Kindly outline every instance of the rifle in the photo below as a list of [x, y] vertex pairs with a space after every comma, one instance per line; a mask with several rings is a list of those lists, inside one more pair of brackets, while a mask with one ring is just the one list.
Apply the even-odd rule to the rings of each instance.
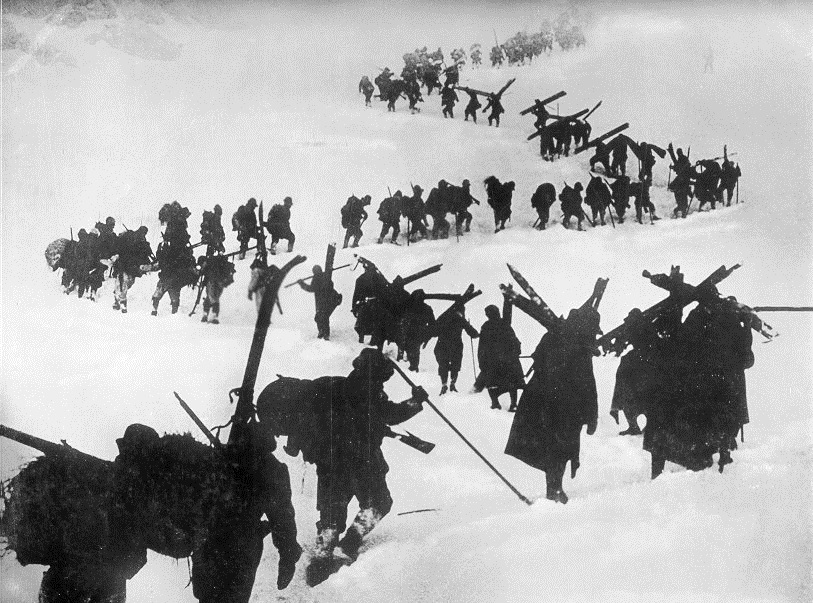
[[[300, 281], [304, 282], [312, 279], [313, 275], [306, 277], [293, 282], [286, 285], [282, 288], [289, 288], [297, 285]], [[353, 265], [352, 261], [351, 263], [346, 264], [333, 268], [333, 271], [339, 270]]]
[[[239, 255], [242, 252], [238, 250], [238, 251], [231, 252], [227, 254], [224, 254], [224, 257], [229, 258]], [[257, 248], [257, 245], [253, 245], [255, 246], [248, 247], [245, 251], [249, 251]]]
[[110, 461], [104, 460], [76, 449], [67, 444], [64, 440], [59, 444], [54, 443], [38, 437], [11, 428], [4, 425], [0, 425], [0, 437], [4, 437], [40, 451], [47, 456], [53, 456], [66, 457], [71, 456], [84, 461], [113, 465]]
[[752, 308], [753, 311], [774, 312], [813, 312], [813, 307], [781, 306], [756, 306]]
[[223, 452], [223, 446], [219, 439], [211, 433], [211, 432], [188, 405], [179, 395], [177, 392], [173, 392], [177, 400], [193, 421], [201, 430], [214, 447], [221, 452]]

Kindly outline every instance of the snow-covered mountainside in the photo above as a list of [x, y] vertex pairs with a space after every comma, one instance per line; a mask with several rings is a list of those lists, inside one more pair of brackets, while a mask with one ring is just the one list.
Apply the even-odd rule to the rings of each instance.
[[[250, 259], [238, 263], [236, 281], [224, 294], [218, 327], [188, 317], [195, 293], [184, 289], [180, 313], [171, 317], [166, 300], [157, 319], [148, 314], [156, 275], [144, 276], [131, 289], [128, 315], [112, 312], [112, 283], [106, 283], [98, 303], [65, 296], [41, 256], [48, 242], [113, 215], [120, 226], [147, 225], [153, 247], [159, 240], [159, 206], [176, 199], [191, 209], [190, 232], [196, 232], [202, 211], [220, 203], [227, 218], [252, 195], [269, 206], [291, 195], [296, 250], [310, 259], [296, 277], [323, 260], [326, 242], [341, 240], [339, 209], [349, 195], [371, 194], [374, 208], [392, 190], [470, 179], [475, 196], [485, 201], [482, 179], [492, 174], [516, 182], [512, 223], [496, 236], [488, 207], [475, 207], [473, 231], [462, 238], [400, 246], [373, 244], [379, 226], [372, 211], [358, 252], [376, 262], [389, 278], [441, 262], [444, 269], [420, 282], [426, 291], [461, 292], [472, 282], [485, 293], [469, 305], [468, 316], [479, 327], [485, 305], [502, 302], [497, 285], [511, 281], [505, 263], [515, 265], [559, 314], [584, 302], [598, 276], [610, 278], [601, 309], [603, 330], [617, 326], [631, 307], [647, 307], [664, 297], [640, 272], [664, 272], [677, 263], [693, 283], [721, 265], [743, 264], [719, 289], [750, 305], [810, 305], [813, 294], [813, 82], [810, 10], [799, 3], [758, 8], [734, 3], [715, 8], [596, 4], [583, 49], [542, 57], [529, 67], [464, 69], [461, 83], [490, 91], [517, 77], [503, 100], [507, 112], [499, 129], [467, 122], [442, 119], [438, 96], [427, 97], [420, 114], [388, 113], [381, 102], [367, 109], [356, 89], [360, 76], [387, 65], [400, 72], [402, 54], [422, 45], [447, 50], [537, 27], [544, 15], [537, 5], [482, 3], [402, 6], [354, 3], [302, 7], [264, 4], [109, 1], [116, 15], [84, 20], [67, 11], [47, 15], [19, 10], [4, 12], [3, 42], [0, 422], [111, 460], [117, 438], [133, 421], [149, 424], [161, 432], [196, 431], [171, 394], [179, 391], [208, 425], [222, 424], [232, 415], [226, 392], [240, 383], [253, 329], [254, 305], [246, 299]], [[522, 504], [428, 408], [405, 426], [438, 446], [428, 457], [391, 440], [384, 444], [395, 507], [373, 533], [358, 562], [312, 590], [305, 585], [303, 563], [287, 591], [275, 591], [277, 554], [268, 541], [252, 600], [400, 602], [543, 601], [803, 601], [811, 599], [812, 317], [804, 314], [764, 314], [780, 336], [766, 346], [755, 340], [756, 365], [747, 373], [751, 421], [727, 471], [688, 472], [674, 465], [653, 483], [639, 437], [622, 437], [608, 413], [618, 359], [595, 358], [600, 415], [597, 433], [582, 440], [582, 466], [576, 479], [565, 482], [570, 504]], [[691, 148], [692, 159], [721, 155], [724, 142], [743, 167], [739, 205], [672, 221], [667, 162], [658, 161], [652, 195], [663, 221], [574, 231], [561, 228], [557, 203], [549, 230], [534, 231], [530, 195], [539, 183], [588, 182], [587, 153], [550, 163], [540, 161], [530, 118], [518, 111], [561, 89], [561, 114], [604, 102], [591, 119], [595, 135], [627, 121], [631, 138]], [[258, 386], [281, 374], [300, 377], [347, 373], [359, 348], [348, 303], [357, 272], [342, 270], [334, 278], [346, 301], [334, 314], [331, 342], [316, 340], [312, 298], [297, 287], [285, 289], [267, 341]], [[512, 414], [490, 410], [487, 395], [466, 393], [474, 378], [470, 350], [465, 354], [459, 393], [438, 397], [439, 383], [430, 343], [417, 378], [441, 409], [526, 496], [544, 495], [544, 475], [503, 454]], [[155, 556], [127, 587], [131, 602], [193, 601], [186, 564]], [[315, 539], [315, 469], [278, 451], [291, 473], [301, 543]], [[0, 602], [35, 601], [42, 567], [21, 567], [11, 554], [0, 559]], [[6, 479], [34, 455], [32, 450], [1, 440], [0, 478]], [[517, 311], [513, 324], [528, 354], [544, 331]], [[409, 393], [396, 375], [386, 389], [395, 400]], [[714, 47], [714, 72], [703, 73], [703, 51]], [[349, 251], [338, 251], [337, 266], [353, 259]]]

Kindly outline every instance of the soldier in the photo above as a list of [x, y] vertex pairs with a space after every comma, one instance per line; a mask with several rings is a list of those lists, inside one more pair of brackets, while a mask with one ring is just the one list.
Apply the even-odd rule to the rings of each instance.
[[645, 142], [641, 142], [639, 146], [640, 159], [641, 165], [639, 173], [639, 181], [648, 181], [651, 186], [652, 181], [652, 171], [655, 164], [656, 163], [655, 152], [651, 145]]
[[605, 174], [610, 174], [610, 150], [604, 142], [599, 141], [595, 147], [595, 154], [590, 158], [589, 162], [591, 171], [595, 171], [595, 164], [598, 163], [602, 165]]
[[736, 435], [748, 421], [748, 415], [744, 371], [753, 365], [752, 339], [749, 317], [729, 308], [710, 308], [702, 304], [691, 311], [678, 331], [674, 366], [678, 366], [676, 382], [667, 390], [673, 394], [656, 405], [649, 404], [646, 427], [644, 431], [644, 448], [652, 454], [652, 479], [656, 478], [663, 470], [666, 460], [677, 463], [693, 471], [703, 470], [713, 465], [712, 455], [719, 452], [719, 472], [723, 471], [725, 465], [732, 462], [730, 451], [736, 448]]
[[314, 319], [316, 323], [318, 333], [316, 337], [328, 341], [330, 338], [330, 317], [335, 308], [341, 304], [342, 296], [335, 290], [332, 279], [319, 265], [314, 265], [312, 270], [313, 272], [313, 277], [310, 285], [301, 279], [297, 282], [303, 290], [310, 292], [314, 294], [316, 312]]
[[153, 306], [152, 316], [156, 316], [158, 312], [158, 306], [165, 293], [169, 294], [173, 314], [177, 313], [180, 302], [180, 292], [183, 287], [194, 284], [198, 279], [193, 252], [190, 245], [186, 219], [190, 214], [189, 210], [180, 206], [176, 201], [171, 204], [165, 204], [159, 214], [159, 220], [166, 225], [164, 239], [156, 251], [156, 257], [160, 268], [158, 284], [152, 298]]
[[379, 206], [378, 213], [379, 219], [382, 223], [382, 229], [379, 237], [377, 243], [381, 244], [391, 228], [392, 231], [391, 243], [397, 244], [397, 239], [400, 232], [400, 220], [403, 209], [404, 202], [403, 193], [398, 189], [393, 196], [384, 199]]
[[[199, 286], [204, 287], [205, 295], [203, 302], [203, 314], [200, 322], [209, 322], [213, 324], [219, 324], [220, 298], [225, 288], [234, 282], [235, 265], [223, 254], [199, 256], [198, 262], [200, 278]], [[211, 310], [212, 318], [208, 316]]]
[[224, 241], [225, 243], [225, 233], [221, 223], [222, 209], [220, 205], [216, 203], [212, 212], [204, 211], [200, 229], [201, 241], [204, 244], [214, 252], [225, 252]]
[[[329, 414], [320, 452], [316, 455], [317, 477], [317, 506], [320, 516], [317, 526], [318, 533], [315, 551], [307, 572], [307, 583], [313, 586], [327, 577], [337, 545], [348, 559], [355, 561], [364, 538], [391, 509], [393, 501], [386, 482], [388, 467], [381, 450], [382, 441], [390, 426], [405, 422], [420, 412], [427, 395], [423, 388], [415, 388], [410, 399], [402, 403], [395, 403], [389, 400], [384, 390], [384, 385], [394, 372], [389, 360], [375, 349], [363, 349], [353, 363], [353, 371], [327, 395], [331, 401]], [[340, 536], [346, 527], [348, 506], [354, 497], [358, 500], [359, 511], [351, 526], [339, 541]]]
[[426, 214], [433, 218], [433, 222], [431, 236], [434, 239], [444, 239], [448, 238], [450, 226], [446, 216], [449, 211], [449, 203], [450, 191], [448, 183], [444, 180], [440, 180], [437, 187], [433, 188], [428, 195], [425, 205]]
[[416, 241], [419, 234], [422, 238], [428, 238], [425, 203], [422, 198], [423, 189], [418, 185], [413, 185], [413, 196], [404, 199], [404, 215], [407, 219], [410, 225], [408, 236], [411, 241]]
[[570, 228], [570, 218], [575, 217], [578, 221], [577, 229], [581, 231], [584, 214], [582, 207], [582, 197], [581, 192], [584, 188], [580, 182], [576, 182], [573, 187], [566, 185], [559, 195], [559, 199], [561, 202], [561, 208], [564, 215], [562, 223], [565, 228]]
[[453, 64], [448, 67], [444, 70], [444, 74], [446, 78], [444, 82], [444, 87], [452, 87], [456, 86], [459, 82], [459, 68], [458, 64]]
[[568, 498], [563, 490], [562, 482], [567, 462], [571, 463], [571, 478], [575, 477], [579, 464], [581, 426], [587, 425], [587, 435], [595, 434], [597, 426], [597, 395], [592, 359], [596, 354], [596, 335], [600, 333], [598, 312], [591, 307], [571, 310], [561, 329], [546, 332], [533, 354], [533, 374], [523, 393], [512, 426], [505, 452], [546, 473], [546, 499], [567, 504]]
[[359, 93], [363, 93], [365, 98], [365, 106], [367, 107], [371, 106], [371, 99], [373, 95], [375, 88], [367, 75], [363, 75], [359, 83]]
[[492, 63], [492, 67], [498, 67], [502, 65], [503, 61], [503, 52], [501, 47], [498, 45], [491, 48], [490, 54], [490, 59]]
[[626, 176], [626, 165], [628, 158], [628, 145], [622, 140], [612, 146], [612, 161], [610, 167], [609, 174], [616, 176]]
[[239, 259], [244, 259], [249, 246], [250, 241], [257, 238], [257, 218], [255, 212], [257, 205], [256, 200], [252, 196], [245, 205], [239, 207], [237, 211], [233, 214], [232, 221], [233, 231], [237, 231], [237, 238], [240, 244], [240, 248]]
[[251, 269], [251, 276], [248, 288], [248, 299], [255, 301], [257, 312], [259, 312], [266, 286], [277, 271], [278, 267], [274, 265], [268, 266], [265, 256], [259, 251], [250, 267]]
[[363, 196], [360, 200], [354, 196], [349, 197], [346, 203], [341, 209], [342, 223], [342, 227], [346, 229], [343, 248], [347, 248], [351, 238], [353, 238], [352, 248], [358, 247], [359, 241], [363, 235], [361, 227], [364, 222], [368, 218], [368, 214], [364, 208], [370, 204], [372, 198], [368, 195]]
[[727, 155], [727, 148], [724, 146], [724, 159], [720, 176], [720, 181], [718, 193], [718, 197], [722, 203], [723, 195], [724, 190], [727, 195], [725, 203], [726, 207], [730, 206], [734, 191], [737, 186], [738, 180], [741, 175], [741, 171], [738, 164], [735, 166], [729, 159]]
[[493, 305], [485, 307], [485, 313], [488, 319], [480, 328], [480, 341], [478, 349], [478, 360], [480, 372], [474, 387], [476, 393], [488, 388], [492, 409], [500, 409], [499, 396], [504, 393], [509, 393], [510, 399], [509, 413], [516, 410], [518, 389], [524, 386], [523, 370], [520, 363], [521, 345], [511, 326], [500, 317], [499, 309]]
[[[401, 98], [406, 89], [406, 85], [404, 81], [399, 78], [388, 83], [385, 92], [385, 97], [388, 102], [387, 107], [389, 112], [396, 112], [396, 101]], [[410, 105], [412, 109], [412, 99], [410, 99]]]
[[512, 196], [516, 184], [512, 181], [502, 183], [493, 175], [485, 179], [484, 183], [487, 193], [488, 204], [492, 209], [494, 214], [495, 232], [496, 233], [505, 228], [505, 223], [510, 219], [512, 211], [511, 210]]
[[721, 167], [715, 160], [711, 159], [697, 161], [697, 165], [702, 167], [703, 171], [697, 174], [695, 184], [695, 195], [699, 202], [698, 211], [702, 211], [703, 206], [708, 202], [711, 206], [712, 210], [716, 209], [720, 186]]
[[482, 52], [481, 48], [478, 44], [474, 44], [470, 49], [470, 57], [472, 61], [472, 67], [479, 67], [482, 63]]
[[269, 211], [267, 220], [265, 226], [272, 238], [270, 250], [271, 254], [276, 254], [276, 245], [282, 239], [288, 240], [288, 252], [292, 252], [295, 241], [295, 236], [292, 232], [290, 226], [290, 219], [291, 215], [290, 211], [292, 204], [292, 198], [289, 196], [284, 198], [283, 204], [275, 204]]
[[595, 176], [589, 181], [585, 196], [585, 202], [591, 209], [594, 224], [597, 218], [600, 218], [600, 224], [605, 226], [605, 214], [612, 201], [612, 194], [610, 189], [601, 177]]
[[544, 230], [549, 220], [549, 216], [550, 208], [556, 200], [556, 192], [553, 183], [542, 183], [535, 191], [531, 198], [531, 205], [537, 212], [539, 225], [535, 227], [540, 230]]
[[149, 229], [145, 226], [141, 226], [135, 231], [127, 231], [118, 236], [116, 251], [117, 257], [113, 265], [113, 275], [115, 279], [113, 310], [121, 310], [122, 314], [127, 314], [127, 293], [137, 278], [144, 274], [142, 266], [149, 264], [154, 260], [152, 249], [145, 237]]
[[107, 217], [105, 223], [97, 222], [95, 227], [99, 234], [99, 238], [97, 252], [100, 260], [110, 260], [116, 253], [117, 236], [115, 230], [116, 220], [112, 217]]
[[[405, 86], [405, 90], [409, 103], [409, 109], [412, 114], [420, 112], [420, 108], [416, 107], [418, 102], [424, 102], [422, 96], [420, 89], [420, 85], [415, 77], [405, 80], [404, 79]], [[393, 111], [394, 109], [394, 101], [393, 103]]]
[[435, 322], [434, 314], [430, 306], [424, 301], [426, 295], [422, 289], [417, 289], [411, 293], [402, 311], [396, 313], [400, 317], [398, 330], [399, 338], [399, 349], [405, 353], [408, 362], [410, 371], [419, 372], [419, 367], [421, 346], [429, 340], [429, 333]]
[[500, 95], [494, 94], [488, 94], [488, 101], [486, 105], [483, 109], [483, 113], [484, 113], [491, 109], [491, 113], [488, 117], [489, 126], [491, 126], [493, 121], [498, 128], [500, 124], [500, 115], [505, 112], [505, 110], [502, 105]]
[[384, 69], [374, 80], [379, 89], [379, 98], [384, 101], [387, 97], [387, 90], [391, 82], [392, 75], [393, 75], [389, 68], [385, 67]]
[[454, 118], [454, 112], [453, 114], [455, 103], [459, 101], [457, 94], [452, 86], [445, 86], [441, 92], [441, 98], [442, 112], [444, 117]]
[[359, 336], [359, 343], [364, 343], [365, 335], [371, 335], [370, 345], [383, 345], [384, 331], [384, 316], [388, 282], [372, 263], [364, 263], [364, 272], [356, 280], [352, 303], [352, 313], [356, 318], [355, 329]]
[[478, 98], [477, 93], [468, 90], [466, 91], [469, 96], [469, 101], [465, 109], [464, 114], [464, 121], [467, 121], [470, 116], [475, 124], [477, 123], [477, 110], [482, 106]]
[[651, 201], [649, 192], [651, 180], [642, 180], [639, 182], [630, 184], [629, 191], [631, 196], [635, 198], [636, 221], [641, 225], [643, 212], [649, 213], [651, 220], [654, 221], [661, 219], [655, 214], [655, 206]]
[[78, 288], [78, 296], [82, 298], [86, 290], [89, 294], [88, 298], [93, 302], [97, 291], [103, 283], [106, 269], [106, 265], [100, 262], [99, 251], [99, 234], [95, 228], [88, 232], [81, 228], [78, 234], [78, 241], [74, 253], [74, 262], [72, 266], [73, 278]]
[[479, 201], [474, 198], [471, 194], [470, 187], [470, 180], [464, 179], [460, 187], [449, 185], [451, 190], [450, 197], [450, 210], [455, 216], [455, 220], [456, 232], [458, 236], [463, 234], [463, 230], [470, 233], [470, 228], [473, 217], [469, 210], [472, 204], [479, 204]]
[[617, 178], [610, 186], [612, 197], [612, 203], [617, 215], [619, 224], [624, 223], [626, 209], [629, 209], [630, 187], [630, 178], [625, 175]]
[[679, 212], [682, 218], [686, 218], [688, 212], [689, 198], [692, 193], [691, 187], [694, 175], [694, 170], [687, 156], [683, 154], [682, 149], [678, 148], [676, 156], [671, 141], [667, 147], [672, 163], [671, 169], [676, 173], [668, 189], [674, 193], [676, 206], [673, 212], [673, 217], [677, 217]]
[[670, 366], [666, 363], [670, 341], [664, 334], [663, 338], [656, 324], [645, 320], [640, 309], [634, 307], [624, 320], [632, 349], [623, 356], [618, 366], [610, 413], [618, 424], [618, 413], [623, 412], [629, 427], [618, 435], [640, 435], [642, 431], [638, 424], [638, 416], [642, 414], [649, 416], [648, 406], [650, 402], [655, 406], [661, 403], [661, 382], [665, 387], [663, 372], [671, 372]]
[[590, 123], [582, 119], [575, 119], [570, 122], [570, 127], [573, 138], [573, 143], [576, 148], [588, 144], [592, 130]]
[[[444, 395], [448, 391], [457, 392], [456, 385], [457, 378], [462, 365], [463, 348], [462, 334], [464, 330], [471, 338], [479, 338], [479, 332], [465, 319], [465, 306], [460, 305], [459, 309], [455, 309], [442, 313], [434, 325], [434, 332], [437, 336], [434, 353], [438, 366], [438, 374], [443, 384], [439, 395]], [[447, 386], [448, 377], [452, 378]]]

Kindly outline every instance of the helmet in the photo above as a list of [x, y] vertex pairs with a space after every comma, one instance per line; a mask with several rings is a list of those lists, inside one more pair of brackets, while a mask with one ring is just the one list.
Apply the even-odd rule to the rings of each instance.
[[323, 271], [322, 267], [319, 265], [317, 264], [312, 267], [312, 271], [314, 275], [321, 274]]
[[360, 353], [352, 362], [354, 370], [365, 373], [371, 380], [386, 381], [393, 375], [394, 371], [388, 358], [375, 348], [365, 348]]
[[246, 206], [253, 207], [251, 208], [256, 207], [257, 203], [255, 197], [254, 199], [253, 197], [249, 199]]
[[148, 450], [160, 442], [160, 437], [155, 429], [142, 424], [135, 423], [128, 426], [125, 431], [122, 437], [116, 440], [117, 445], [121, 454], [144, 452]]
[[485, 312], [486, 316], [490, 319], [494, 319], [495, 320], [500, 318], [500, 312], [498, 307], [494, 305], [490, 305], [485, 308]]
[[217, 215], [222, 215], [222, 207], [218, 204], [217, 203], [214, 207], [214, 213]]
[[583, 190], [583, 185], [580, 183], [582, 182], [576, 182], [573, 188], [575, 189], [573, 190], [579, 191]]
[[291, 206], [293, 202], [291, 197], [289, 196], [288, 196], [284, 198], [283, 203], [283, 204], [287, 206]]
[[470, 186], [470, 182], [468, 179], [464, 179], [462, 183], [463, 188], [464, 187], [468, 187]]
[[110, 227], [114, 227], [116, 223], [115, 219], [112, 217], [107, 217], [105, 223], [106, 225]]

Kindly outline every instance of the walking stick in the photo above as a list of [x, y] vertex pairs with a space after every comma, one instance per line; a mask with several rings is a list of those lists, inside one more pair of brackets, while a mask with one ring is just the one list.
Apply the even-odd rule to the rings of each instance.
[[734, 204], [739, 204], [739, 180], [738, 178], [736, 185], [736, 203]]
[[473, 373], [476, 380], [477, 369], [476, 371], [475, 358], [473, 342], [473, 337], [470, 336], [470, 341], [472, 356]]
[[[489, 460], [484, 457], [475, 446], [471, 443], [428, 398], [425, 401], [438, 415], [478, 456], [509, 488], [520, 500], [529, 505], [534, 503], [517, 490], [493, 465]], [[401, 376], [412, 388], [416, 388], [416, 385], [390, 357], [388, 359], [390, 363]]]

